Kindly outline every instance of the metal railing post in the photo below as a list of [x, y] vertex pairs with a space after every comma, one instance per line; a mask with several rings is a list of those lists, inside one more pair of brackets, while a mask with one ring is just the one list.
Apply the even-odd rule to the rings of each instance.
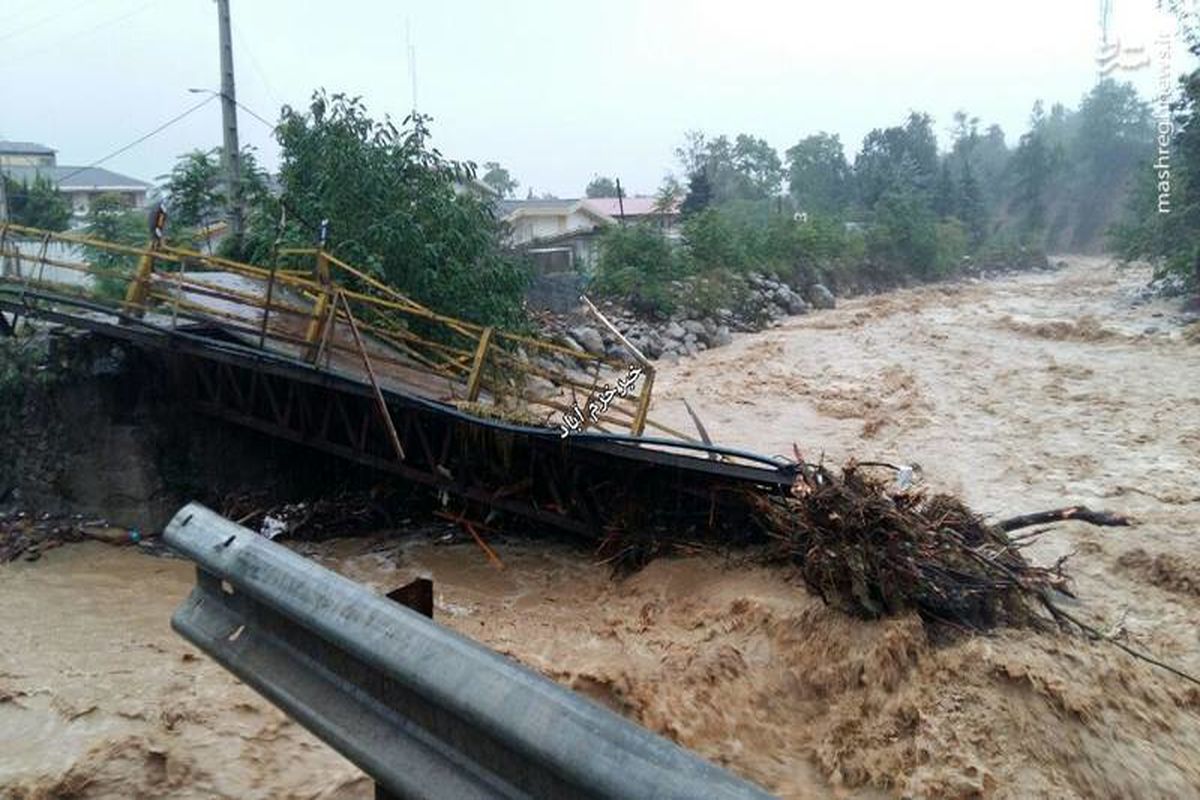
[[473, 364], [468, 383], [467, 394], [467, 400], [474, 403], [478, 398], [482, 383], [482, 373], [486, 360], [486, 356], [493, 332], [493, 328], [489, 326], [482, 332], [474, 358]]
[[127, 290], [124, 301], [124, 312], [130, 316], [143, 317], [148, 295], [150, 277], [153, 275], [155, 260], [153, 254], [158, 245], [158, 240], [152, 239], [140, 259], [136, 273]]
[[642, 436], [646, 425], [651, 399], [655, 373], [653, 368], [645, 367], [646, 378], [643, 384], [636, 413], [631, 426], [631, 433], [635, 436]]
[[331, 295], [332, 291], [329, 263], [323, 250], [318, 250], [316, 254], [315, 276], [324, 289], [315, 302], [313, 312], [304, 337], [308, 345], [308, 350], [305, 357], [310, 362], [315, 363], [319, 357], [320, 348], [326, 312], [332, 301]]

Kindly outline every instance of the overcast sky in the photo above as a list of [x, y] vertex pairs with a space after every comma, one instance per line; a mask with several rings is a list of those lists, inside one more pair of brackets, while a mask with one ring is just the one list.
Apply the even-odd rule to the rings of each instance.
[[[851, 158], [869, 129], [899, 123], [911, 109], [931, 112], [943, 137], [957, 108], [1003, 126], [1012, 145], [1023, 130], [1034, 99], [1074, 104], [1097, 80], [1100, 25], [1099, 0], [885, 0], [752, 0], [549, 2], [231, 0], [238, 100], [271, 121], [284, 103], [303, 107], [316, 86], [363, 96], [374, 115], [402, 117], [413, 105], [405, 27], [415, 47], [418, 108], [433, 116], [434, 143], [450, 157], [504, 163], [525, 189], [577, 197], [593, 174], [618, 175], [629, 192], [651, 193], [674, 164], [672, 152], [686, 130], [763, 136], [782, 153], [801, 137], [823, 129], [840, 134]], [[0, 0], [0, 137], [41, 142], [58, 149], [61, 164], [86, 165], [120, 148], [205, 98], [186, 90], [219, 88], [216, 3], [209, 0]], [[213, 102], [104, 166], [150, 181], [168, 171], [176, 154], [221, 143], [219, 102]], [[1109, 39], [1152, 48], [1159, 21], [1152, 0], [1113, 0]], [[264, 163], [273, 168], [279, 155], [268, 127], [241, 111], [242, 140], [256, 146]], [[1113, 76], [1134, 81], [1147, 97], [1154, 90], [1156, 64]], [[1178, 43], [1170, 66], [1178, 73], [1192, 65]]]

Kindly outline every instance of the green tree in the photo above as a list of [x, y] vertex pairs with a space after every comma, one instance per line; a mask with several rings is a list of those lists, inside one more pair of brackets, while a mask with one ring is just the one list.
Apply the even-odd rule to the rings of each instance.
[[32, 182], [26, 181], [17, 182], [5, 175], [4, 179], [10, 220], [15, 223], [46, 230], [59, 231], [65, 230], [69, 227], [71, 218], [71, 209], [67, 200], [49, 179], [41, 175], [37, 175]]
[[718, 209], [708, 208], [685, 219], [683, 224], [686, 247], [694, 269], [701, 272], [708, 272], [717, 270], [738, 271], [754, 266], [752, 255], [753, 246], [748, 235], [748, 225], [736, 223]]
[[[1124, 217], [1110, 232], [1110, 241], [1119, 256], [1126, 260], [1139, 258], [1151, 260], [1156, 266], [1158, 274], [1170, 273], [1179, 276], [1195, 291], [1200, 291], [1200, 115], [1200, 68], [1181, 78], [1171, 127], [1160, 128], [1159, 134], [1169, 138], [1169, 161], [1163, 162], [1158, 154], [1152, 154], [1140, 164], [1139, 177], [1127, 201]], [[1200, 40], [1189, 18], [1182, 18], [1192, 56], [1200, 56]], [[1165, 162], [1169, 170], [1161, 168]]]
[[[100, 195], [91, 202], [88, 212], [86, 230], [89, 236], [108, 242], [133, 246], [145, 246], [149, 240], [149, 224], [145, 215], [142, 211], [129, 208], [120, 196], [112, 193]], [[92, 247], [84, 247], [87, 262], [107, 272], [95, 278], [94, 289], [99, 296], [110, 299], [118, 299], [124, 296], [129, 280], [133, 275], [138, 261], [138, 256]]]
[[511, 175], [508, 170], [495, 161], [490, 161], [483, 164], [483, 174], [480, 181], [489, 187], [501, 197], [512, 197], [520, 184]]
[[1047, 220], [1047, 195], [1052, 177], [1052, 159], [1044, 134], [1035, 128], [1022, 136], [1011, 162], [1014, 189], [1013, 207], [1017, 213], [1018, 229], [1023, 236], [1037, 238], [1043, 235]]
[[589, 198], [608, 198], [617, 196], [617, 188], [614, 180], [604, 176], [595, 176], [587, 185], [585, 189], [585, 196]]
[[1004, 177], [1011, 154], [1006, 142], [1004, 132], [1000, 126], [993, 124], [988, 127], [985, 133], [979, 140], [973, 152], [972, 164], [983, 190], [984, 199], [988, 208], [993, 211], [1000, 208], [1005, 194]]
[[1135, 168], [1152, 151], [1155, 138], [1150, 109], [1139, 97], [1131, 83], [1119, 84], [1109, 78], [1097, 83], [1081, 102], [1078, 112], [1078, 130], [1071, 147], [1074, 174], [1072, 198], [1076, 211], [1074, 243], [1080, 245], [1088, 243], [1113, 215], [1113, 209], [1125, 195], [1125, 190]]
[[[429, 144], [428, 118], [414, 113], [398, 127], [389, 120], [378, 121], [370, 117], [360, 99], [317, 91], [305, 112], [286, 107], [276, 133], [281, 146], [280, 177], [288, 220], [281, 236], [285, 244], [308, 245], [314, 240], [320, 220], [329, 220], [330, 250], [338, 256], [365, 269], [423, 303], [480, 323], [516, 327], [524, 325], [523, 292], [529, 277], [524, 263], [504, 253], [500, 246], [501, 225], [493, 216], [491, 204], [471, 192], [458, 193], [455, 186], [475, 177], [475, 165], [448, 160]], [[257, 223], [250, 226], [249, 246], [258, 259], [269, 254], [276, 237], [277, 210], [268, 199]]]
[[890, 193], [909, 194], [915, 193], [930, 201], [938, 173], [939, 162], [936, 140], [929, 115], [912, 112], [904, 125], [872, 130], [865, 138], [860, 152], [855, 159], [855, 175], [862, 204], [871, 210], [883, 196]]
[[708, 159], [708, 141], [706, 135], [701, 131], [695, 129], [684, 132], [684, 142], [674, 149], [674, 153], [682, 168], [683, 173], [690, 176], [702, 171], [707, 167]]
[[986, 237], [989, 225], [989, 214], [979, 182], [975, 178], [971, 162], [967, 161], [964, 165], [959, 192], [959, 203], [957, 217], [966, 227], [971, 246], [978, 246]]
[[778, 194], [784, 171], [778, 154], [764, 139], [740, 133], [736, 138], [732, 156], [733, 167], [739, 180], [739, 191], [744, 199], [759, 199], [773, 197]]
[[512, 197], [521, 183], [512, 178], [508, 170], [495, 161], [490, 161], [483, 164], [484, 172], [480, 180], [492, 189], [501, 197]]
[[850, 168], [838, 135], [822, 132], [807, 137], [786, 151], [789, 192], [799, 208], [805, 211], [826, 214], [841, 214], [850, 202], [852, 193]]
[[675, 153], [690, 180], [703, 172], [710, 201], [722, 204], [731, 200], [748, 200], [769, 198], [777, 194], [784, 172], [778, 155], [765, 140], [745, 134], [738, 134], [733, 141], [723, 135], [710, 140], [702, 132], [690, 131], [685, 134], [684, 144], [676, 148]]
[[684, 192], [677, 179], [672, 175], [668, 175], [663, 181], [655, 195], [654, 212], [663, 217], [676, 212]]
[[955, 215], [958, 209], [959, 203], [958, 191], [953, 177], [949, 157], [942, 160], [941, 168], [934, 192], [932, 207], [939, 217], [944, 219]]
[[936, 219], [925, 198], [915, 191], [891, 191], [881, 197], [876, 205], [873, 222], [868, 232], [867, 242], [868, 256], [892, 274], [912, 274], [925, 279], [939, 277], [944, 263], [939, 260], [939, 252]]
[[606, 229], [601, 236], [594, 286], [597, 291], [606, 294], [630, 297], [635, 306], [649, 310], [669, 311], [675, 305], [668, 283], [679, 276], [679, 263], [676, 254], [660, 233], [650, 225], [613, 226]]
[[[229, 198], [226, 189], [226, 177], [221, 160], [221, 148], [206, 150], [193, 150], [178, 157], [170, 173], [159, 177], [163, 182], [164, 204], [168, 210], [171, 238], [177, 241], [194, 240], [199, 230], [219, 221], [228, 215]], [[241, 153], [241, 198], [249, 216], [253, 217], [268, 198], [267, 173], [258, 165], [254, 150], [246, 146]], [[230, 248], [234, 244], [227, 239]]]
[[681, 205], [681, 214], [685, 216], [701, 212], [713, 202], [712, 188], [705, 170], [701, 169], [690, 174], [686, 195]]
[[492, 189], [501, 197], [512, 197], [520, 184], [511, 175], [508, 170], [495, 161], [490, 161], [483, 164], [484, 172], [480, 180]]
[[219, 147], [208, 151], [194, 150], [178, 157], [170, 174], [158, 178], [165, 181], [163, 189], [172, 225], [188, 228], [201, 227], [212, 223], [226, 213], [227, 199], [224, 189], [224, 175], [221, 164]]

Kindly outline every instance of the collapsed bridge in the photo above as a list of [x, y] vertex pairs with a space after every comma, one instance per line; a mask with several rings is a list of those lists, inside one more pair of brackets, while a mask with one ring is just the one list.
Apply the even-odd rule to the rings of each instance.
[[[421, 305], [322, 248], [279, 250], [268, 267], [234, 261], [153, 240], [143, 248], [5, 223], [0, 226], [0, 331], [12, 333], [23, 316], [78, 329], [137, 347], [160, 369], [172, 392], [196, 411], [447, 492], [471, 510], [504, 512], [595, 540], [603, 549], [615, 533], [667, 520], [700, 538], [734, 541], [748, 537], [754, 525], [747, 497], [785, 494], [797, 476], [794, 462], [711, 445], [663, 425], [650, 417], [655, 368], [631, 347], [629, 362], [587, 353], [557, 343], [462, 321]], [[557, 420], [580, 416], [582, 406], [597, 420], [590, 430], [571, 432]], [[612, 551], [614, 559], [638, 555]]]

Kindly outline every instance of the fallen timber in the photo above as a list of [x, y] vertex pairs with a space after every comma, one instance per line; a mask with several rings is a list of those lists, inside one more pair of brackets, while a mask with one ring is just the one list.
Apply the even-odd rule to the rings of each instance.
[[[197, 564], [197, 586], [172, 617], [172, 628], [370, 775], [377, 785], [377, 797], [466, 798], [767, 798], [767, 793], [505, 657], [194, 503], [180, 510], [164, 533], [168, 546]], [[427, 585], [422, 598], [429, 610], [431, 595]]]

